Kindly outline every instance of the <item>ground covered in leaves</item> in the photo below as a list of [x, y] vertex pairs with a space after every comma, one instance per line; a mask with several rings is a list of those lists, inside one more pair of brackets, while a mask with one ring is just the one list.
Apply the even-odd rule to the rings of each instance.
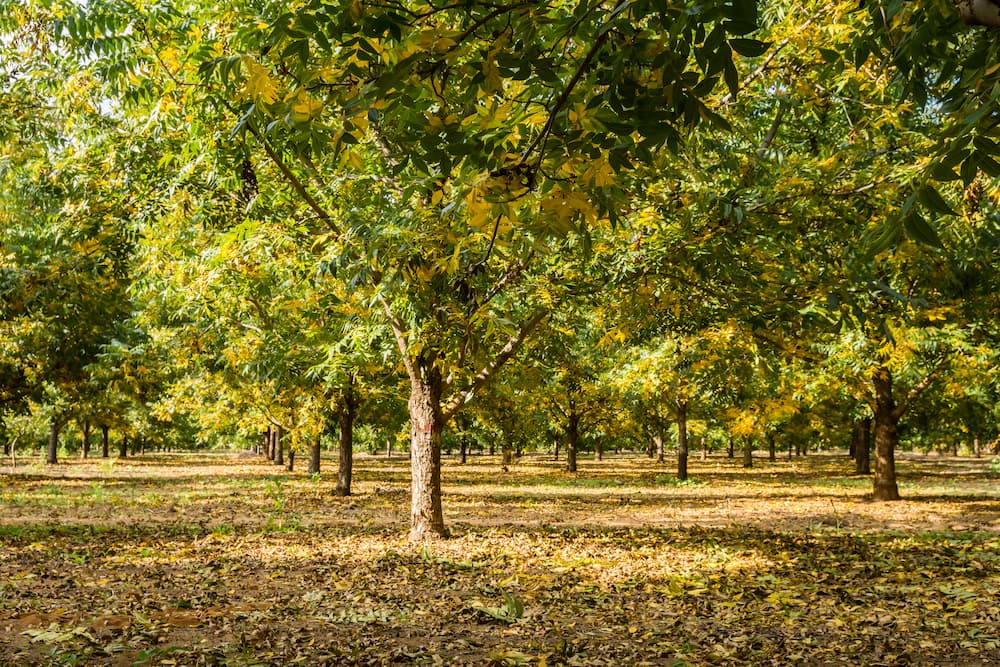
[[517, 665], [710, 665], [715, 664], [1000, 665], [1000, 483], [987, 460], [905, 455], [899, 462], [904, 502], [870, 503], [869, 479], [851, 475], [847, 456], [816, 455], [741, 468], [739, 462], [716, 456], [693, 464], [694, 481], [679, 485], [665, 466], [634, 456], [584, 462], [576, 475], [541, 457], [530, 457], [504, 471], [496, 459], [477, 457], [465, 465], [445, 462], [445, 508], [453, 539], [423, 545], [406, 543], [408, 461], [359, 458], [354, 497], [335, 498], [330, 473], [314, 478], [281, 470], [254, 457], [235, 454], [142, 456], [123, 461], [73, 460], [49, 468], [29, 459], [0, 472], [0, 665], [66, 664], [155, 665], [427, 664]]

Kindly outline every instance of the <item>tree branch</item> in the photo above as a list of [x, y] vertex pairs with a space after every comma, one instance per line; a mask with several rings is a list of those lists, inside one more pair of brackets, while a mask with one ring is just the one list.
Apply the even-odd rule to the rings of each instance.
[[417, 378], [417, 368], [410, 359], [409, 354], [409, 347], [406, 340], [404, 327], [392, 311], [388, 303], [381, 294], [378, 298], [386, 315], [388, 320], [402, 358], [403, 364], [411, 380]]
[[520, 329], [512, 336], [498, 354], [479, 371], [466, 388], [448, 402], [443, 411], [443, 418], [446, 423], [466, 404], [472, 400], [476, 392], [480, 390], [497, 372], [520, 348], [526, 339], [544, 318], [548, 316], [550, 311], [543, 309], [534, 312], [522, 325]]
[[910, 402], [914, 400], [928, 388], [939, 372], [946, 366], [950, 359], [949, 355], [945, 355], [938, 361], [928, 374], [915, 385], [910, 390], [904, 398], [896, 405], [892, 411], [893, 418], [899, 419], [904, 413]]

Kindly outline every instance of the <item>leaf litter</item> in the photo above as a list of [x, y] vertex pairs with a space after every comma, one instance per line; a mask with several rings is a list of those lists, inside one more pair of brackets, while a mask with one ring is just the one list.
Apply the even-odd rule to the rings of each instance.
[[585, 463], [575, 478], [532, 456], [500, 475], [493, 459], [446, 466], [445, 506], [455, 538], [422, 545], [406, 543], [406, 462], [358, 458], [356, 495], [335, 499], [331, 480], [274, 472], [273, 466], [220, 455], [163, 455], [107, 466], [78, 460], [50, 470], [36, 465], [2, 478], [0, 494], [0, 664], [284, 665], [289, 664], [659, 665], [748, 664], [983, 665], [1000, 664], [1000, 494], [993, 479], [973, 461], [902, 457], [904, 503], [870, 503], [844, 457], [813, 456], [747, 471], [722, 458], [696, 464], [699, 486], [662, 485], [663, 469], [645, 459], [625, 458]]

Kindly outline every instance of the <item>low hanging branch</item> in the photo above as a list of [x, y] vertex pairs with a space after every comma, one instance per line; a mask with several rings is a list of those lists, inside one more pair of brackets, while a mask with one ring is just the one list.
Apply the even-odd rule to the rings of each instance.
[[460, 410], [462, 406], [471, 401], [476, 393], [493, 377], [503, 364], [513, 356], [520, 348], [526, 339], [548, 314], [548, 310], [542, 309], [535, 312], [523, 323], [521, 327], [508, 341], [495, 357], [480, 370], [465, 389], [448, 402], [443, 411], [445, 421], [449, 420]]

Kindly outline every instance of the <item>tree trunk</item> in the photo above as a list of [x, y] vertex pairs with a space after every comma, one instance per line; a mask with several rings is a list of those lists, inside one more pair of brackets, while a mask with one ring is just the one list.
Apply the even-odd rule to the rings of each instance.
[[320, 466], [321, 446], [321, 441], [319, 437], [317, 437], [310, 443], [309, 454], [308, 475], [315, 475], [321, 472]]
[[677, 479], [681, 481], [687, 480], [688, 476], [688, 438], [686, 418], [687, 416], [687, 402], [682, 400], [678, 400], [676, 413], [678, 438], [677, 447]]
[[425, 359], [416, 359], [414, 363], [408, 409], [410, 421], [411, 448], [411, 526], [409, 537], [410, 541], [421, 541], [438, 537], [447, 537], [448, 532], [444, 525], [441, 494], [441, 438], [444, 422], [441, 406], [443, 383], [440, 370]]
[[468, 441], [467, 437], [464, 432], [460, 440], [460, 463], [464, 465], [467, 463]]
[[119, 445], [119, 458], [123, 459], [128, 457], [128, 438], [126, 434], [122, 434], [121, 439]]
[[599, 439], [595, 441], [595, 458], [598, 462], [603, 460], [603, 440]]
[[700, 440], [701, 446], [701, 460], [703, 461], [707, 460], [708, 452], [708, 447], [707, 440], [705, 436], [701, 436]]
[[981, 449], [981, 443], [980, 436], [978, 432], [973, 433], [973, 453], [976, 458], [980, 458], [982, 454]]
[[571, 404], [567, 422], [566, 437], [567, 461], [566, 470], [569, 472], [577, 472], [577, 449], [579, 434], [579, 423], [580, 417], [575, 410], [575, 406]]
[[275, 430], [275, 441], [274, 464], [280, 466], [284, 466], [284, 449], [283, 444], [284, 430], [281, 426], [277, 426]]
[[390, 459], [392, 455], [392, 437], [388, 437], [386, 441], [386, 459]]
[[109, 458], [109, 449], [110, 445], [109, 436], [109, 426], [101, 424], [101, 428], [102, 438], [102, 458]]
[[56, 464], [58, 460], [59, 434], [62, 426], [54, 416], [50, 421], [50, 426], [47, 447], [47, 457], [46, 462], [49, 464]]
[[652, 436], [652, 442], [655, 449], [658, 463], [665, 463], [665, 446], [664, 427], [661, 421], [657, 419], [657, 430], [656, 434]]
[[338, 414], [338, 475], [335, 495], [345, 497], [351, 495], [351, 489], [353, 465], [353, 428], [357, 405], [354, 397], [353, 380], [343, 389], [342, 404]]
[[90, 422], [86, 420], [82, 423], [82, 444], [81, 451], [83, 460], [89, 458], [90, 442]]
[[271, 428], [269, 424], [266, 430], [262, 434], [259, 454], [269, 459], [270, 454]]
[[893, 396], [892, 375], [890, 370], [884, 366], [877, 369], [873, 377], [876, 396], [874, 417], [875, 433], [875, 471], [873, 485], [873, 499], [880, 501], [900, 500], [896, 478], [894, 454], [898, 438], [897, 433], [899, 418]]
[[294, 472], [294, 463], [295, 453], [294, 449], [289, 449], [287, 460], [288, 460], [287, 467], [288, 472]]
[[553, 460], [558, 462], [559, 458], [560, 448], [561, 442], [560, 435], [557, 431], [553, 430], [549, 432], [553, 443]]
[[767, 435], [769, 461], [774, 462], [776, 461], [776, 450], [775, 435], [773, 432], [769, 432]]
[[858, 441], [860, 433], [859, 426], [859, 421], [855, 420], [852, 424], [851, 436], [849, 446], [849, 456], [856, 461], [857, 457]]
[[871, 473], [870, 462], [871, 434], [872, 419], [869, 417], [857, 421], [857, 439], [855, 447], [855, 470], [856, 474], [860, 474], [867, 475]]
[[506, 467], [513, 464], [514, 458], [514, 452], [513, 448], [510, 444], [504, 443], [501, 446], [502, 465]]
[[753, 442], [751, 439], [747, 439], [744, 446], [743, 455], [743, 468], [753, 468]]
[[734, 459], [734, 439], [730, 436], [727, 440], [727, 458]]

